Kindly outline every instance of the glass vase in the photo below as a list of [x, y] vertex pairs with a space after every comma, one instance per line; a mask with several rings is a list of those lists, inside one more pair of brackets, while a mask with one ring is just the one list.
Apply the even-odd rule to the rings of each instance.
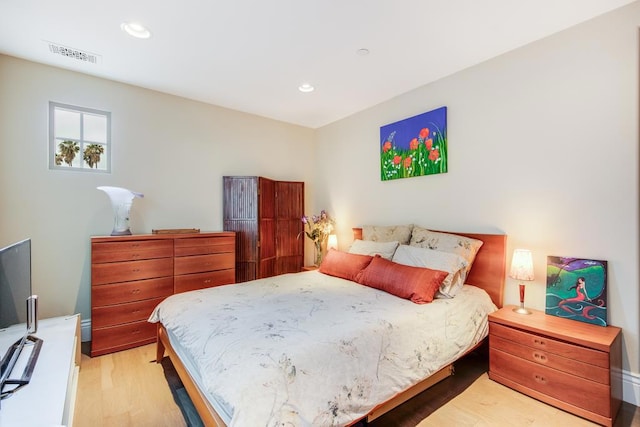
[[314, 241], [314, 265], [318, 267], [319, 267], [322, 261], [323, 255], [321, 242], [318, 240], [319, 241]]

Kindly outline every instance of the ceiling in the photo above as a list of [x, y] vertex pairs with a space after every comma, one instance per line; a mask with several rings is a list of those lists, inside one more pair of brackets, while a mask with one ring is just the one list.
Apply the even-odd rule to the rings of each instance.
[[[629, 3], [633, 0], [219, 0], [120, 0], [98, 1], [76, 0], [0, 0], [0, 53], [151, 89], [311, 128], [317, 128], [503, 53]], [[149, 28], [153, 36], [145, 40], [132, 38], [119, 28], [124, 21], [138, 22]], [[95, 63], [51, 53], [50, 43], [88, 53], [95, 58]], [[301, 83], [313, 84], [315, 91], [304, 94], [297, 89]], [[368, 55], [359, 54], [358, 49], [368, 49]]]

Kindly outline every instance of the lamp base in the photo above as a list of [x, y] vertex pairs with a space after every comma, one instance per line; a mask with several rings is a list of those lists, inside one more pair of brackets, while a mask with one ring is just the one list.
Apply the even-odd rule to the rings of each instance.
[[521, 307], [517, 307], [513, 308], [513, 311], [516, 313], [526, 315], [532, 314], [532, 312], [524, 307], [524, 305], [519, 306]]

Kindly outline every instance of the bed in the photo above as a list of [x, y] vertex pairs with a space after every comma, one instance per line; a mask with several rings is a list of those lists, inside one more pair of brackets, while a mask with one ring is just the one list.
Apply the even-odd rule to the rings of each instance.
[[[453, 373], [453, 362], [480, 344], [487, 334], [486, 315], [502, 305], [505, 270], [506, 235], [469, 233], [455, 234], [483, 242], [456, 297], [435, 299], [431, 304], [419, 304], [344, 278], [313, 271], [289, 274], [265, 279], [174, 295], [159, 305], [148, 320], [158, 323], [157, 362], [168, 354], [204, 423], [209, 426], [280, 425], [352, 425], [361, 420], [371, 421]], [[358, 228], [354, 230], [354, 239], [362, 242], [363, 230]]]

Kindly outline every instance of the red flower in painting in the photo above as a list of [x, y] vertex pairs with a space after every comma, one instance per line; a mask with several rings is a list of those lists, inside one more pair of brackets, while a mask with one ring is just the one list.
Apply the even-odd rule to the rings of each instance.
[[401, 156], [395, 155], [393, 161], [394, 165], [399, 165], [402, 159], [401, 160]]
[[404, 166], [406, 169], [410, 168], [410, 167], [412, 163], [412, 158], [410, 157], [408, 157], [404, 159]]
[[440, 156], [439, 151], [438, 149], [433, 149], [435, 150], [430, 151], [429, 156], [428, 155], [429, 159], [430, 160], [435, 162]]
[[416, 150], [418, 147], [418, 140], [417, 138], [413, 138], [410, 142], [409, 148], [412, 150]]
[[433, 145], [433, 141], [432, 139], [428, 139], [425, 143], [427, 150], [431, 150]]
[[385, 153], [390, 150], [392, 146], [390, 141], [385, 141], [385, 143], [383, 145], [383, 152]]
[[423, 140], [427, 138], [429, 136], [429, 132], [430, 132], [428, 128], [422, 128], [419, 134], [419, 138]]

